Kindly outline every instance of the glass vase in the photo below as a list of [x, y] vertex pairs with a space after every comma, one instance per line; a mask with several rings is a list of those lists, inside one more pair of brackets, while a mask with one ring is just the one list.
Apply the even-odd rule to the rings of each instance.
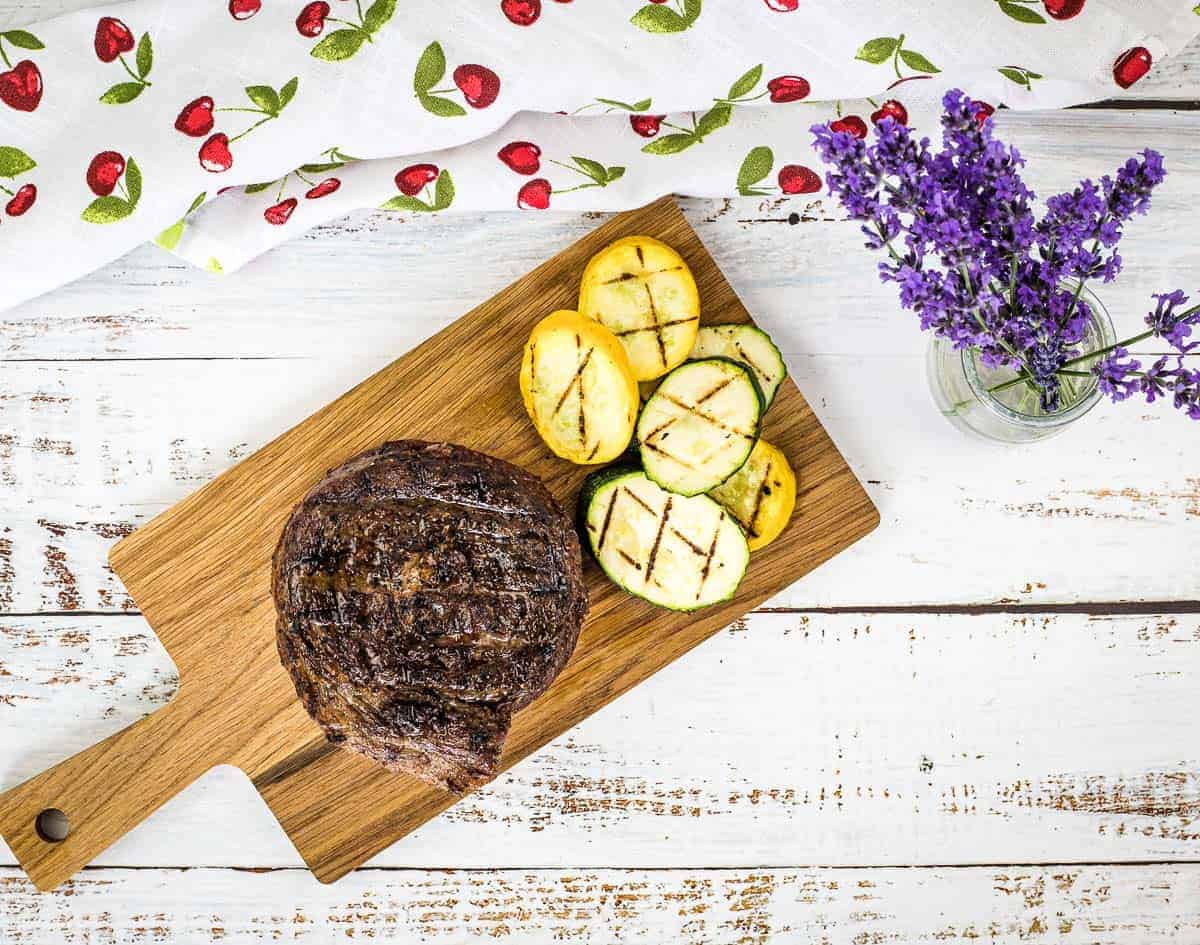
[[[1017, 377], [1019, 372], [1011, 367], [990, 368], [983, 364], [976, 348], [956, 349], [948, 342], [934, 336], [927, 352], [927, 374], [934, 401], [942, 415], [962, 432], [1005, 444], [1019, 444], [1037, 441], [1056, 435], [1089, 412], [1102, 397], [1096, 378], [1089, 373], [1093, 360], [1083, 360], [1071, 367], [1087, 376], [1063, 376], [1060, 406], [1051, 412], [1042, 409], [1037, 388], [1031, 382], [1023, 381], [996, 389]], [[1093, 293], [1085, 289], [1081, 296], [1088, 302], [1092, 315], [1077, 353], [1085, 356], [1115, 343], [1114, 329], [1107, 311]]]

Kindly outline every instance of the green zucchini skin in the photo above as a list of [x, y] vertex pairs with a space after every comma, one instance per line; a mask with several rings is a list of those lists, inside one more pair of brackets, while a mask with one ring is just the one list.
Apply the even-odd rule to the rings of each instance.
[[[628, 592], [666, 609], [689, 612], [732, 599], [748, 567], [750, 554], [746, 536], [735, 518], [708, 496], [683, 497], [663, 491], [639, 469], [620, 464], [590, 475], [581, 492], [578, 510], [582, 533], [593, 557], [609, 579]], [[636, 555], [646, 548], [650, 534], [656, 535], [644, 560], [615, 549], [618, 540], [646, 539], [629, 545]], [[665, 585], [649, 581], [656, 562], [673, 573]], [[626, 487], [630, 494], [618, 509], [616, 490]], [[607, 555], [601, 546], [606, 537], [611, 541]], [[676, 533], [678, 527], [692, 534]]]
[[[724, 356], [716, 356], [683, 363], [666, 375], [655, 392], [643, 406], [635, 432], [634, 441], [638, 447], [642, 468], [649, 479], [662, 488], [680, 495], [689, 497], [703, 494], [723, 483], [740, 469], [752, 451], [759, 437], [762, 417], [767, 405], [762, 390], [755, 377], [753, 370], [741, 362]], [[696, 370], [698, 366], [712, 363], [720, 364], [748, 381], [756, 399], [758, 407], [756, 415], [752, 418], [753, 431], [744, 444], [745, 448], [739, 463], [715, 470], [710, 478], [701, 480], [691, 488], [683, 487], [677, 483], [666, 480], [659, 469], [660, 463], [646, 447], [643, 426], [649, 413], [655, 406], [655, 402], [673, 377], [679, 377], [685, 372]]]
[[[756, 326], [748, 324], [703, 325], [699, 331], [689, 360], [698, 360], [721, 356], [728, 357], [751, 368], [751, 372], [764, 394], [764, 412], [774, 400], [779, 387], [788, 375], [788, 369], [780, 351], [768, 334]], [[766, 356], [751, 358], [747, 350], [751, 346], [739, 344], [739, 335], [753, 340], [766, 347]]]

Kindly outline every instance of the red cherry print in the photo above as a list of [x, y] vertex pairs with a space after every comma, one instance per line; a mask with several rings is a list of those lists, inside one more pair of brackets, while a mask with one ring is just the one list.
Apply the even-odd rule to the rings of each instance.
[[794, 12], [799, 7], [799, 0], [765, 0], [766, 5], [772, 10], [778, 12]]
[[995, 110], [994, 106], [982, 101], [976, 101], [972, 104], [975, 106], [974, 119], [981, 128], [986, 120], [994, 114]]
[[293, 197], [284, 200], [267, 208], [263, 215], [267, 222], [273, 225], [282, 225], [286, 223], [292, 214], [298, 204], [298, 200]]
[[778, 184], [782, 192], [788, 195], [814, 193], [821, 189], [821, 181], [819, 176], [809, 168], [799, 165], [790, 164], [781, 168], [777, 175]]
[[538, 178], [528, 182], [522, 186], [518, 192], [517, 205], [520, 209], [532, 209], [543, 210], [549, 207], [552, 189], [549, 181], [543, 178]]
[[902, 103], [894, 99], [889, 99], [883, 103], [881, 107], [870, 115], [872, 123], [877, 124], [885, 118], [891, 118], [901, 125], [907, 125], [908, 115], [906, 108]]
[[321, 34], [325, 26], [325, 19], [329, 14], [331, 9], [329, 3], [324, 0], [314, 0], [303, 7], [296, 20], [296, 26], [301, 35], [309, 38], [313, 38]]
[[524, 141], [514, 141], [504, 146], [497, 154], [498, 158], [513, 171], [519, 174], [529, 175], [537, 172], [540, 168], [540, 158], [541, 150], [535, 143]]
[[647, 138], [655, 137], [659, 133], [662, 121], [665, 119], [666, 115], [630, 115], [629, 120], [633, 131], [642, 137]]
[[37, 196], [37, 187], [33, 184], [25, 184], [17, 190], [12, 199], [8, 201], [5, 207], [5, 212], [10, 216], [16, 217], [22, 215], [33, 206]]
[[1085, 0], [1043, 0], [1043, 5], [1047, 14], [1056, 20], [1067, 20], [1079, 14], [1084, 8]]
[[539, 17], [541, 13], [541, 0], [501, 0], [501, 7], [502, 11], [509, 21], [516, 25], [523, 26], [532, 25]]
[[236, 20], [244, 20], [250, 18], [259, 12], [262, 5], [261, 0], [229, 0], [228, 8], [231, 16]]
[[453, 73], [453, 81], [460, 90], [469, 105], [478, 109], [486, 108], [496, 100], [500, 89], [500, 79], [492, 70], [477, 64], [465, 64], [457, 67]]
[[783, 103], [796, 101], [806, 98], [811, 91], [809, 82], [801, 76], [786, 75], [773, 78], [766, 84], [770, 95], [770, 100], [774, 103]]
[[184, 106], [177, 117], [174, 126], [177, 130], [189, 136], [200, 137], [206, 135], [212, 130], [214, 123], [213, 109], [214, 105], [213, 99], [208, 96], [201, 96]]
[[17, 110], [31, 112], [36, 109], [41, 100], [43, 92], [42, 76], [36, 64], [29, 60], [22, 60], [12, 69], [0, 74], [0, 101]]
[[97, 154], [91, 161], [86, 173], [86, 178], [89, 188], [98, 196], [107, 196], [112, 193], [118, 180], [124, 172], [126, 164], [124, 157], [120, 153], [113, 151], [105, 151]]
[[866, 138], [868, 131], [866, 124], [859, 116], [852, 115], [831, 122], [830, 129], [836, 132], [844, 132], [852, 134], [856, 138]]
[[318, 199], [335, 192], [340, 188], [342, 182], [337, 178], [329, 178], [320, 182], [305, 193], [306, 199]]
[[1123, 89], [1127, 89], [1143, 77], [1150, 71], [1153, 61], [1151, 54], [1147, 48], [1139, 46], [1132, 48], [1121, 54], [1113, 65], [1113, 76], [1116, 83]]
[[99, 20], [96, 29], [94, 40], [94, 48], [99, 59], [106, 63], [114, 62], [121, 53], [128, 52], [134, 49], [135, 41], [132, 33], [123, 22], [115, 18], [106, 16]]
[[395, 186], [404, 194], [408, 196], [415, 196], [429, 183], [437, 179], [440, 170], [434, 165], [425, 163], [413, 165], [405, 168], [398, 172], [395, 177]]
[[225, 133], [217, 133], [208, 138], [201, 147], [199, 151], [199, 160], [202, 167], [207, 171], [217, 173], [228, 170], [233, 165], [233, 157], [229, 147], [229, 139]]
[[650, 0], [650, 2], [659, 4], [668, 2], [668, 0]]

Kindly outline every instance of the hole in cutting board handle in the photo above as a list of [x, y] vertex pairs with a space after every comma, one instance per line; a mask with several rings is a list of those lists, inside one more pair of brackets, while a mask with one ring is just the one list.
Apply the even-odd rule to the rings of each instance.
[[35, 820], [35, 828], [38, 835], [42, 840], [48, 843], [58, 843], [66, 839], [69, 834], [69, 822], [65, 813], [57, 808], [48, 808], [39, 813]]

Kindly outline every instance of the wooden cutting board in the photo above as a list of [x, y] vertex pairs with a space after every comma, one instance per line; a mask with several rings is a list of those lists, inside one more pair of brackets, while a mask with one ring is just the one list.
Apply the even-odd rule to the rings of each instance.
[[[522, 409], [517, 382], [521, 349], [533, 324], [552, 310], [576, 306], [579, 280], [588, 258], [612, 240], [634, 234], [652, 235], [676, 248], [696, 275], [705, 323], [750, 322], [748, 313], [673, 201], [667, 198], [612, 219], [116, 545], [109, 561], [177, 664], [181, 687], [169, 705], [0, 797], [0, 832], [40, 890], [63, 882], [212, 766], [231, 763], [246, 771], [317, 878], [331, 883], [456, 802], [453, 795], [329, 745], [304, 711], [276, 654], [270, 558], [292, 506], [331, 468], [363, 450], [394, 438], [449, 440], [514, 462], [539, 475], [568, 510], [588, 470], [556, 459], [539, 440]], [[787, 454], [799, 474], [795, 517], [776, 543], [756, 553], [735, 599], [688, 615], [655, 608], [607, 582], [592, 560], [584, 564], [591, 605], [574, 658], [548, 691], [515, 717], [501, 761], [510, 767], [857, 540], [878, 525], [878, 513], [791, 379], [786, 380], [765, 419], [764, 436]], [[43, 838], [38, 816], [49, 808], [66, 813], [70, 834], [58, 843]]]

